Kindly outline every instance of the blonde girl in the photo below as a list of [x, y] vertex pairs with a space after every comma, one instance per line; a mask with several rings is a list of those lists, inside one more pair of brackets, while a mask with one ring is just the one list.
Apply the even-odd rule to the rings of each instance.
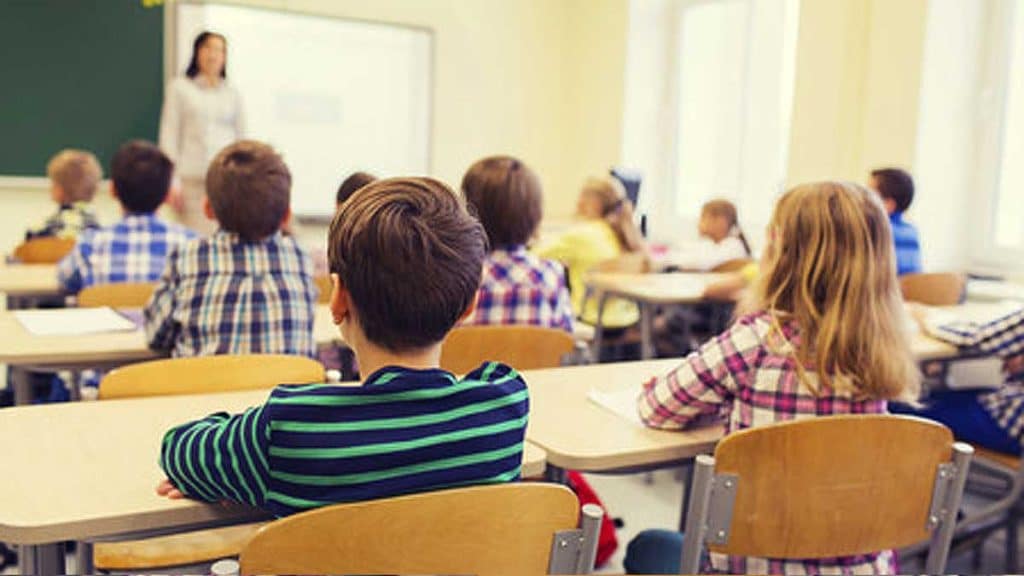
[[[903, 317], [888, 217], [876, 196], [857, 184], [826, 182], [799, 186], [786, 193], [775, 207], [759, 279], [734, 325], [686, 358], [671, 374], [647, 382], [638, 401], [639, 414], [648, 426], [665, 429], [682, 429], [700, 415], [724, 414], [726, 418], [726, 433], [774, 422], [831, 414], [886, 413], [888, 400], [916, 398], [920, 377], [901, 321]], [[892, 550], [872, 554], [828, 560], [787, 561], [711, 554], [711, 569], [731, 573], [765, 573], [778, 571], [808, 573], [895, 573], [896, 567]], [[629, 571], [671, 573], [672, 561], [677, 574], [682, 535], [663, 531], [647, 531], [631, 542], [625, 565]]]
[[[608, 178], [589, 178], [582, 187], [577, 204], [577, 215], [581, 221], [554, 240], [538, 247], [535, 251], [539, 256], [560, 261], [568, 270], [573, 310], [576, 315], [589, 323], [597, 323], [597, 299], [591, 299], [583, 310], [584, 279], [587, 272], [597, 264], [614, 259], [628, 253], [646, 253], [644, 240], [634, 221], [633, 206], [626, 197], [624, 188], [616, 179]], [[603, 315], [603, 326], [614, 328], [622, 328], [636, 323], [640, 315], [634, 304], [619, 300], [608, 300]]]

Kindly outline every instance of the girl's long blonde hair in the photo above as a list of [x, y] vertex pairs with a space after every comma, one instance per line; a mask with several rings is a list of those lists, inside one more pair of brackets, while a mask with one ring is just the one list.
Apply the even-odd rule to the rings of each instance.
[[609, 224], [615, 233], [623, 250], [627, 252], [638, 252], [646, 250], [643, 236], [635, 224], [632, 204], [626, 196], [623, 186], [617, 180], [607, 177], [605, 178], [590, 178], [586, 180], [580, 194], [597, 199], [601, 207], [602, 218]]
[[[795, 321], [801, 337], [794, 352], [801, 381], [817, 394], [827, 389], [853, 392], [856, 397], [875, 399], [916, 399], [921, 379], [904, 329], [903, 306], [897, 282], [893, 243], [888, 218], [875, 194], [854, 183], [826, 182], [798, 186], [787, 192], [777, 203], [769, 230], [770, 238], [763, 257], [762, 272], [748, 307], [770, 312], [777, 332], [781, 337], [781, 321]], [[804, 369], [813, 366], [820, 384], [816, 387], [806, 379]]]

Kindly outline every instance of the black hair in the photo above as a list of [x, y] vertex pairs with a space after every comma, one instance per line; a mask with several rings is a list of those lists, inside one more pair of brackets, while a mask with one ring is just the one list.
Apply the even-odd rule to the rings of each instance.
[[913, 179], [909, 173], [901, 169], [895, 168], [885, 168], [872, 171], [871, 175], [875, 178], [876, 189], [883, 198], [892, 199], [895, 203], [897, 213], [903, 213], [909, 208], [914, 198], [915, 190]]
[[190, 61], [186, 71], [186, 76], [193, 79], [199, 72], [197, 60], [199, 50], [207, 40], [212, 37], [220, 38], [225, 43], [225, 55], [224, 64], [220, 74], [222, 78], [226, 78], [227, 60], [226, 52], [227, 40], [222, 34], [210, 31], [202, 31], [194, 40], [192, 53]]
[[155, 144], [142, 140], [132, 140], [122, 145], [117, 151], [112, 159], [110, 172], [117, 198], [129, 214], [148, 214], [157, 210], [167, 197], [173, 172], [173, 163]]

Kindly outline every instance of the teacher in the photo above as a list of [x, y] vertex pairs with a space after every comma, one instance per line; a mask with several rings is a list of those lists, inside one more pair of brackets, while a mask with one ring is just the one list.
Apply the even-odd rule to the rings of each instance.
[[167, 88], [162, 111], [159, 135], [160, 148], [174, 161], [180, 188], [170, 195], [171, 205], [179, 215], [183, 224], [203, 234], [209, 234], [216, 230], [217, 224], [205, 216], [204, 208], [205, 192], [205, 176], [209, 163], [219, 150], [231, 143], [242, 138], [245, 130], [243, 108], [239, 92], [227, 82], [226, 65], [227, 41], [221, 34], [205, 31], [197, 36], [193, 44], [192, 56], [184, 77], [176, 77]]

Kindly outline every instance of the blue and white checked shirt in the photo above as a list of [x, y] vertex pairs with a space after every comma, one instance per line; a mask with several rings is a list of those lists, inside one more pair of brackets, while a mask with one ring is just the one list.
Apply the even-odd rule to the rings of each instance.
[[[1006, 359], [1024, 353], [1024, 308], [1008, 308], [993, 318], [981, 321], [970, 320], [946, 321], [929, 316], [926, 322], [928, 333], [963, 348]], [[1024, 384], [1011, 375], [996, 391], [978, 395], [978, 401], [1010, 436], [1024, 442]]]
[[156, 282], [162, 274], [169, 252], [195, 237], [193, 232], [179, 225], [165, 222], [153, 214], [134, 214], [126, 216], [118, 223], [109, 227], [85, 230], [79, 235], [75, 248], [58, 263], [58, 281], [67, 293], [76, 293], [91, 285], [129, 282], [138, 283]]
[[171, 254], [158, 286], [144, 312], [147, 341], [153, 350], [169, 350], [176, 357], [222, 354], [273, 353], [313, 356], [315, 352], [313, 333], [314, 310], [317, 294], [310, 258], [293, 238], [277, 233], [259, 242], [243, 242], [237, 234], [220, 231], [209, 237], [192, 241]]
[[540, 258], [528, 252], [525, 246], [494, 249], [484, 261], [481, 285], [478, 292], [477, 306], [473, 314], [464, 321], [464, 325], [497, 325], [522, 324], [561, 329], [572, 333], [573, 313], [569, 293], [565, 284], [562, 266], [557, 262]]

